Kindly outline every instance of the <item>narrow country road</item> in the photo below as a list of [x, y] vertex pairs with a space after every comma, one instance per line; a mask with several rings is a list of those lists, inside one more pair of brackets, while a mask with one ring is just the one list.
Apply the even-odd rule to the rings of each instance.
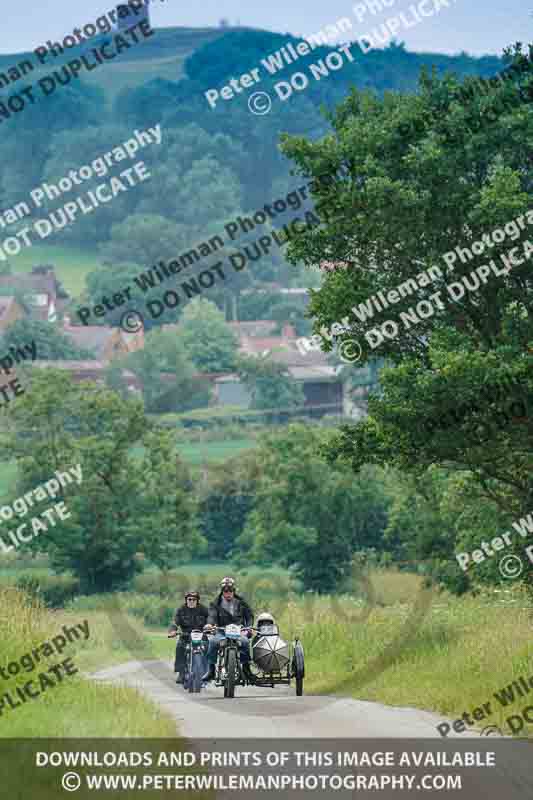
[[[91, 676], [94, 680], [135, 688], [156, 703], [175, 719], [180, 733], [191, 742], [189, 749], [236, 753], [242, 750], [297, 750], [308, 754], [312, 748], [309, 739], [317, 739], [317, 753], [325, 750], [318, 740], [329, 739], [335, 760], [340, 752], [358, 750], [357, 744], [349, 744], [349, 739], [365, 739], [359, 750], [378, 754], [388, 752], [443, 753], [453, 755], [454, 750], [486, 758], [487, 752], [494, 751], [495, 765], [452, 767], [411, 766], [406, 768], [413, 777], [417, 789], [426, 788], [425, 796], [441, 792], [422, 786], [424, 776], [461, 776], [461, 786], [448, 791], [458, 800], [527, 800], [533, 797], [533, 772], [530, 742], [518, 742], [496, 736], [482, 737], [470, 731], [468, 741], [458, 741], [465, 736], [453, 733], [444, 740], [435, 727], [444, 720], [441, 716], [411, 708], [388, 707], [378, 703], [339, 697], [311, 696], [296, 697], [294, 688], [257, 689], [253, 687], [236, 687], [236, 698], [224, 699], [222, 689], [211, 686], [197, 695], [189, 694], [175, 684], [171, 664], [165, 661], [151, 660], [130, 662], [102, 670]], [[357, 788], [330, 792], [309, 792], [317, 797], [353, 798], [355, 793], [362, 798], [374, 796], [374, 789]], [[414, 792], [409, 788], [389, 785], [380, 789], [381, 800], [399, 800]], [[370, 772], [398, 777], [398, 767], [370, 767]], [[277, 790], [277, 800], [294, 800], [295, 791]], [[216, 800], [225, 800], [236, 794], [232, 791], [219, 789], [215, 792]], [[309, 763], [298, 771], [302, 774], [325, 772]], [[265, 798], [265, 791], [247, 791], [246, 798]], [[221, 766], [212, 769], [219, 774], [241, 771]], [[350, 766], [356, 776], [364, 771]], [[405, 739], [405, 745], [398, 745], [398, 739]], [[265, 768], [261, 767], [258, 772], [265, 774]]]
[[358, 738], [441, 738], [436, 727], [444, 719], [434, 714], [416, 709], [392, 707], [346, 698], [305, 695], [296, 698], [294, 688], [279, 686], [271, 689], [237, 686], [235, 699], [224, 699], [222, 689], [211, 685], [199, 695], [190, 694], [176, 685], [170, 663], [162, 661], [132, 661], [122, 665], [105, 669], [91, 676], [96, 680], [126, 685], [141, 691], [175, 718], [183, 735], [190, 738], [213, 737], [240, 737], [245, 730], [247, 737], [270, 738], [307, 738], [311, 737]]

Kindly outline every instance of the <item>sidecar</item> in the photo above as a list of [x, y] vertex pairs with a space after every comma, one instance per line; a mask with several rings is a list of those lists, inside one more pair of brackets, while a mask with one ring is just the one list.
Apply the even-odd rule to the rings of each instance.
[[303, 644], [296, 638], [290, 646], [280, 637], [278, 626], [274, 625], [263, 625], [252, 640], [252, 659], [254, 679], [254, 686], [271, 687], [278, 685], [290, 685], [294, 678], [297, 696], [303, 696], [303, 682], [305, 675]]

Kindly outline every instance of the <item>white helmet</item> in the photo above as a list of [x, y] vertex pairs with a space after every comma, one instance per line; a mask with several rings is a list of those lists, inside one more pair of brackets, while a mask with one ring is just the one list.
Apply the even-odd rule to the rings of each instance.
[[274, 625], [275, 621], [272, 615], [268, 612], [262, 612], [257, 618], [256, 625], [258, 629], [262, 624], [269, 624]]

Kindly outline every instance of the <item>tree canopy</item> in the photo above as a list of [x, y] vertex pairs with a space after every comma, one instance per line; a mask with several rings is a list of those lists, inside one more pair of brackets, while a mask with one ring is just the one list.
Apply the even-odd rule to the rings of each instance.
[[[82, 464], [82, 484], [70, 484], [57, 498], [66, 502], [70, 517], [30, 542], [28, 546], [49, 553], [53, 567], [58, 571], [69, 569], [78, 577], [83, 592], [98, 592], [128, 587], [131, 579], [142, 567], [141, 555], [161, 566], [171, 560], [187, 559], [202, 552], [205, 544], [196, 527], [195, 503], [187, 470], [178, 459], [172, 438], [166, 433], [152, 429], [138, 401], [124, 401], [116, 393], [85, 384], [75, 384], [62, 371], [50, 370], [46, 374], [34, 373], [29, 390], [12, 405], [3, 423], [8, 431], [2, 441], [2, 457], [17, 460], [21, 469], [17, 489], [21, 494], [50, 479], [56, 470], [65, 471], [71, 466]], [[136, 445], [141, 453], [131, 452]]]
[[37, 360], [51, 360], [70, 359], [75, 360], [96, 359], [95, 353], [87, 349], [78, 346], [53, 323], [25, 318], [21, 318], [12, 323], [2, 334], [0, 347], [7, 349], [11, 346], [17, 347], [24, 343], [36, 341]]
[[[530, 509], [533, 498], [532, 462], [533, 420], [530, 410], [533, 397], [533, 316], [533, 285], [530, 260], [533, 246], [528, 239], [532, 177], [528, 144], [533, 134], [533, 122], [529, 105], [533, 84], [531, 64], [517, 45], [506, 53], [515, 77], [482, 87], [468, 79], [462, 87], [455, 78], [422, 74], [418, 95], [406, 96], [386, 92], [382, 100], [367, 92], [354, 91], [329, 117], [334, 133], [315, 143], [300, 137], [285, 137], [282, 149], [305, 175], [336, 174], [343, 165], [350, 175], [330, 187], [321, 182], [314, 194], [324, 224], [299, 235], [290, 245], [289, 258], [311, 265], [327, 260], [337, 266], [327, 273], [322, 288], [314, 293], [311, 306], [316, 331], [342, 320], [346, 330], [333, 331], [341, 341], [357, 341], [362, 349], [361, 365], [375, 354], [389, 362], [381, 374], [382, 394], [369, 399], [369, 418], [356, 425], [345, 426], [328, 449], [331, 459], [344, 458], [358, 471], [366, 464], [390, 464], [420, 477], [433, 463], [474, 477], [480, 496], [490, 499], [515, 518]], [[487, 267], [490, 277], [455, 299], [446, 286], [473, 280], [472, 269], [493, 263], [500, 266], [499, 274]], [[456, 248], [468, 248], [489, 236], [483, 255], [461, 256]], [[390, 301], [379, 312], [369, 299], [379, 292]], [[432, 314], [421, 313], [420, 300], [434, 303]], [[504, 271], [512, 247], [518, 260]], [[441, 426], [438, 420], [454, 414], [451, 427]], [[388, 295], [402, 284], [410, 287], [391, 299]], [[431, 274], [431, 280], [420, 279], [421, 273]], [[509, 224], [522, 217], [522, 226]], [[440, 303], [432, 296], [440, 291]]]
[[237, 352], [237, 338], [225, 321], [223, 313], [218, 309], [214, 303], [202, 298], [194, 298], [185, 308], [181, 316], [177, 334], [181, 339], [189, 357], [198, 371], [210, 373], [230, 371], [235, 367]]

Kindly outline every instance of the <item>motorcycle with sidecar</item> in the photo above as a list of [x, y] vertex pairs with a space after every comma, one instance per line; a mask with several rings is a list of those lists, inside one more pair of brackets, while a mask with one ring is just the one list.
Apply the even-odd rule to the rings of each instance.
[[[295, 680], [296, 696], [302, 696], [305, 673], [304, 651], [302, 643], [296, 637], [290, 646], [279, 635], [278, 625], [262, 626], [261, 630], [249, 627], [245, 628], [235, 624], [230, 624], [222, 628], [210, 628], [224, 634], [220, 641], [215, 672], [215, 685], [224, 688], [224, 698], [231, 698], [235, 697], [235, 687], [249, 685], [273, 688], [277, 685], [290, 685]], [[253, 632], [252, 648], [251, 677], [247, 677], [243, 670], [239, 655], [239, 641], [242, 636]]]

